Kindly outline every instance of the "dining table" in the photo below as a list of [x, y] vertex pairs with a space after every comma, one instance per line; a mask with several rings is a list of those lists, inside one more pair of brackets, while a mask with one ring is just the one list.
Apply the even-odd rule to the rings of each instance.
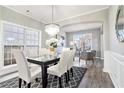
[[42, 87], [45, 88], [47, 87], [47, 77], [48, 77], [47, 73], [47, 69], [51, 64], [55, 65], [53, 64], [57, 64], [57, 63], [60, 59], [60, 57], [48, 55], [47, 56], [45, 55], [46, 56], [41, 56], [34, 58], [27, 58], [28, 62], [31, 63], [36, 64], [41, 66], [41, 75], [42, 79], [41, 77], [42, 81]]

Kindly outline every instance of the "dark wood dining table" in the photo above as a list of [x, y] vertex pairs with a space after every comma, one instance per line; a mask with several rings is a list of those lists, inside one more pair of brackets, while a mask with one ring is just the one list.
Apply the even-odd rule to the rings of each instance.
[[28, 62], [42, 66], [41, 67], [41, 71], [42, 83], [42, 87], [45, 88], [47, 87], [47, 69], [50, 64], [54, 64], [58, 62], [60, 59], [59, 57], [45, 57], [47, 58], [43, 57], [45, 58], [41, 57], [36, 57], [38, 58], [27, 58]]

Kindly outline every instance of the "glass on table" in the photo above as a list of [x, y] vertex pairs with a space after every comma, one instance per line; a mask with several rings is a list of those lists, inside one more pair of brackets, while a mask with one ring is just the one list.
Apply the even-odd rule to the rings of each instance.
[[57, 56], [53, 55], [44, 55], [40, 56], [34, 59], [40, 61], [44, 61], [51, 60], [57, 58]]

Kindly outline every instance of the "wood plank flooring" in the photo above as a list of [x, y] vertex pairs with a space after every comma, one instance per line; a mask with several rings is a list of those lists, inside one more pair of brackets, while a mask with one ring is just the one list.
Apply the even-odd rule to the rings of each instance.
[[90, 62], [86, 62], [88, 63], [87, 68], [88, 68], [87, 71], [84, 76], [79, 86], [79, 88], [114, 88], [114, 86], [109, 76], [109, 74], [102, 71], [103, 67], [103, 61], [99, 59], [96, 59], [95, 63], [93, 65], [92, 61]]

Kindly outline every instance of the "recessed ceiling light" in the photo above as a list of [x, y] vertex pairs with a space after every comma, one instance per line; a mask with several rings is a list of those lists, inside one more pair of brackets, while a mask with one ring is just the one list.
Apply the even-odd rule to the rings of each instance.
[[26, 12], [30, 12], [30, 10], [26, 10]]

